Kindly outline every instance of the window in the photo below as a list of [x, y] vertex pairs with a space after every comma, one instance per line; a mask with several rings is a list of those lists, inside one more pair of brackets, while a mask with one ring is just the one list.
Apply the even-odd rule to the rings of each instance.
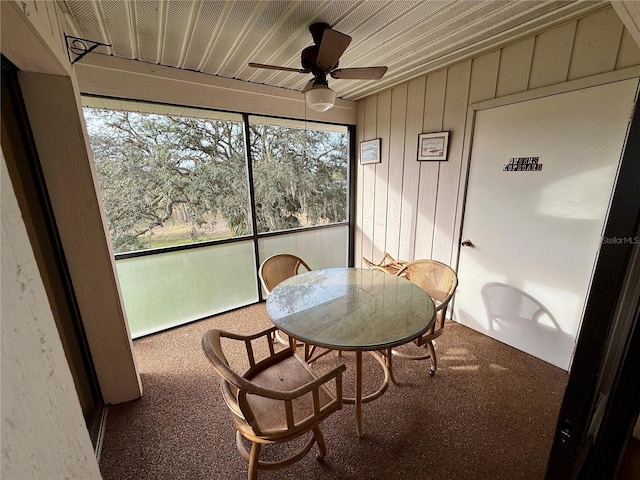
[[84, 112], [93, 152], [97, 175], [113, 247], [116, 253], [227, 238], [251, 234], [251, 228], [242, 116], [226, 114], [226, 118], [202, 118], [86, 108]]
[[148, 112], [105, 108], [104, 104], [113, 101], [84, 97], [84, 110], [109, 231], [114, 251], [122, 253], [252, 235], [252, 212], [255, 212], [258, 234], [319, 225], [346, 222], [347, 216], [348, 131], [345, 126], [252, 116], [248, 120], [255, 207], [250, 204], [243, 116], [238, 114], [118, 101], [118, 104], [133, 103], [139, 111], [145, 105]]
[[300, 255], [315, 269], [346, 266], [349, 258], [348, 190], [347, 183], [350, 134], [345, 126], [237, 114], [166, 105], [83, 96], [84, 111], [109, 232], [116, 256], [116, 268], [131, 334], [135, 338], [259, 301], [262, 297], [257, 271], [261, 261], [275, 253], [285, 251]]
[[250, 133], [258, 233], [286, 230], [316, 225], [344, 222], [347, 217], [347, 199], [348, 137], [346, 127], [326, 125], [292, 121], [279, 122], [263, 117], [250, 117]]

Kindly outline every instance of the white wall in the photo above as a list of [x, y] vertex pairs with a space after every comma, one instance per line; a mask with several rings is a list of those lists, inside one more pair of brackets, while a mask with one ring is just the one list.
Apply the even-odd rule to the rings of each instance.
[[2, 321], [1, 334], [1, 477], [6, 480], [47, 479], [97, 479], [101, 478], [72, 378], [17, 202], [2, 154], [1, 179], [1, 275], [2, 293], [1, 314]]
[[[640, 65], [640, 51], [612, 7], [564, 24], [500, 49], [386, 90], [359, 102], [357, 129], [359, 141], [382, 138], [382, 163], [358, 166], [358, 178], [355, 259], [358, 267], [361, 256], [378, 261], [385, 251], [400, 259], [432, 258], [456, 266], [468, 156], [469, 133], [466, 123], [469, 106], [480, 102], [528, 92], [533, 96], [539, 91], [569, 82], [593, 79], [610, 71], [638, 75], [632, 67]], [[418, 133], [450, 131], [449, 153], [447, 162], [417, 162]]]

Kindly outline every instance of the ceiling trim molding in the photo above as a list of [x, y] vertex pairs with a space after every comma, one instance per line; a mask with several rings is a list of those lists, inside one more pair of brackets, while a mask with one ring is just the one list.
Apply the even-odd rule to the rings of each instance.
[[209, 75], [191, 71], [98, 54], [86, 56], [81, 62], [74, 65], [76, 71], [80, 90], [84, 94], [214, 109], [242, 113], [247, 113], [351, 125], [355, 125], [357, 118], [357, 101], [337, 100], [335, 106], [326, 112], [320, 113], [307, 108], [303, 94], [297, 91]]

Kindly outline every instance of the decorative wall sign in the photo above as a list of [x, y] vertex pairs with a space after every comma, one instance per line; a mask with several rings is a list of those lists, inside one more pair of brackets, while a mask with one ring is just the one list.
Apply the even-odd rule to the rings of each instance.
[[544, 164], [538, 163], [540, 157], [513, 157], [509, 159], [509, 163], [503, 166], [503, 171], [541, 171]]
[[418, 161], [446, 161], [447, 159], [448, 144], [449, 132], [428, 133], [420, 134], [418, 141]]
[[380, 163], [381, 161], [380, 153], [381, 145], [381, 139], [377, 138], [369, 141], [364, 141], [360, 143], [360, 163], [364, 165], [365, 164]]

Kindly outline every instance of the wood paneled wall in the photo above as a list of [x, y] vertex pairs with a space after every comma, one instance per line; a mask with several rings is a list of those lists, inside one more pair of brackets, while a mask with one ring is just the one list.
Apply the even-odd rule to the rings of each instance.
[[[431, 258], [453, 265], [457, 263], [459, 232], [462, 222], [460, 204], [464, 199], [466, 168], [463, 149], [465, 137], [472, 133], [465, 130], [467, 113], [471, 104], [640, 65], [640, 51], [612, 8], [607, 8], [580, 19], [553, 28], [534, 36], [379, 93], [359, 102], [357, 125], [358, 142], [381, 137], [381, 163], [357, 166], [357, 181], [355, 266], [361, 266], [361, 256], [378, 261], [385, 251], [397, 258], [408, 259]], [[448, 162], [417, 162], [418, 133], [450, 131]]]

